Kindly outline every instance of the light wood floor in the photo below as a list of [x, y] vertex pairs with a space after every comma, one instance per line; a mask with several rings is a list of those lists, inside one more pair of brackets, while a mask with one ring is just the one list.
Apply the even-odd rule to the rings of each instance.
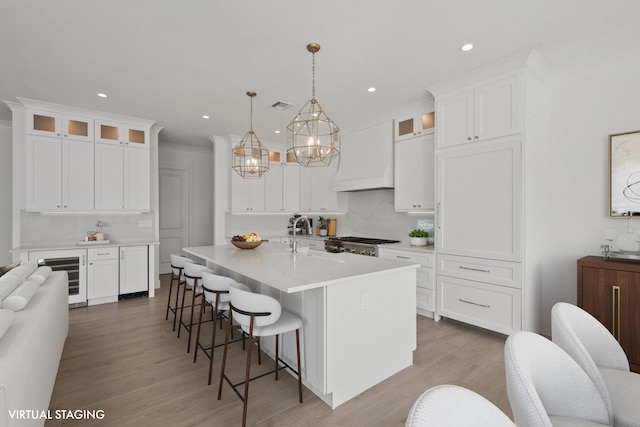
[[[221, 402], [217, 400], [217, 383], [222, 355], [222, 347], [216, 349], [214, 356], [214, 378], [212, 386], [207, 386], [208, 360], [200, 351], [197, 363], [192, 363], [193, 353], [186, 354], [187, 335], [183, 329], [180, 340], [172, 330], [171, 313], [168, 322], [165, 318], [169, 275], [162, 277], [162, 287], [153, 298], [137, 298], [109, 304], [70, 310], [70, 327], [55, 385], [50, 409], [78, 410], [104, 410], [105, 416], [103, 420], [48, 420], [45, 426], [232, 426], [241, 424], [242, 403], [225, 383]], [[503, 352], [505, 338], [450, 321], [436, 322], [418, 315], [418, 347], [414, 354], [414, 365], [406, 369], [333, 410], [308, 390], [304, 388], [304, 403], [298, 403], [295, 378], [284, 373], [276, 383], [270, 375], [252, 382], [250, 386], [248, 426], [403, 426], [410, 407], [422, 392], [437, 384], [458, 384], [480, 393], [511, 417], [511, 412], [506, 393]], [[228, 373], [240, 381], [244, 372], [244, 355], [238, 342], [229, 349]], [[262, 367], [255, 364], [255, 372], [272, 368], [271, 358], [264, 358]], [[371, 346], [371, 352], [384, 343], [384, 336]], [[210, 327], [203, 330], [204, 337], [210, 337]], [[217, 337], [223, 342], [224, 334], [219, 332]]]

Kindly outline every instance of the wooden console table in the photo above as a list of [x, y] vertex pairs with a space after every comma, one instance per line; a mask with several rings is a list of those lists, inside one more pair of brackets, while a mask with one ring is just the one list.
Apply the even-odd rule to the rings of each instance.
[[606, 260], [597, 256], [588, 256], [578, 260], [577, 282], [577, 296], [578, 306], [590, 313], [600, 321], [611, 332], [621, 345], [629, 360], [631, 370], [640, 373], [640, 263], [624, 261]]

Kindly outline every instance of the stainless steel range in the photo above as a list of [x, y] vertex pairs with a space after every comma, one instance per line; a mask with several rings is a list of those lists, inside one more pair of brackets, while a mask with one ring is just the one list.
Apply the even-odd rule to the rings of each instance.
[[350, 237], [332, 237], [325, 240], [325, 250], [334, 253], [344, 252], [372, 256], [378, 256], [378, 245], [393, 243], [399, 243], [399, 240], [392, 240], [372, 238]]

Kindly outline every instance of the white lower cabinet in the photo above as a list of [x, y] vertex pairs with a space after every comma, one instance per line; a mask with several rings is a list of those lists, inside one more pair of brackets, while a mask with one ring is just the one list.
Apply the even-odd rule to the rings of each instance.
[[132, 246], [120, 247], [120, 269], [119, 292], [120, 295], [146, 291], [148, 290], [148, 245], [141, 245], [139, 246]]
[[108, 248], [92, 248], [88, 249], [87, 288], [87, 301], [88, 305], [92, 305], [117, 301], [119, 289], [119, 272], [118, 247], [110, 247]]
[[436, 289], [434, 285], [434, 254], [423, 250], [419, 250], [393, 248], [386, 248], [383, 244], [380, 248], [380, 257], [405, 261], [420, 264], [420, 266], [417, 270], [416, 291], [416, 302], [417, 314], [424, 316], [433, 318], [434, 320], [438, 321], [440, 317], [435, 305], [436, 293]]
[[513, 332], [521, 329], [521, 290], [503, 286], [446, 276], [437, 275], [437, 293], [438, 297], [437, 310], [439, 315], [474, 325], [508, 335]]
[[440, 315], [505, 334], [509, 334], [522, 328], [522, 294], [521, 263], [443, 254], [437, 254], [437, 311]]

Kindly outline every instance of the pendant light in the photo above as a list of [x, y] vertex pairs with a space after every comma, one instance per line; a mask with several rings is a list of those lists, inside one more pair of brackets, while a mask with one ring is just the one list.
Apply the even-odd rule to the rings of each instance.
[[329, 166], [333, 158], [339, 157], [339, 128], [326, 114], [315, 98], [315, 55], [320, 49], [320, 45], [316, 43], [311, 43], [306, 46], [308, 51], [312, 53], [312, 96], [297, 114], [287, 127], [287, 153], [295, 158], [299, 164], [306, 167], [319, 166]]
[[250, 129], [245, 135], [237, 146], [232, 150], [233, 154], [233, 164], [232, 168], [244, 179], [251, 179], [260, 178], [269, 170], [269, 150], [262, 145], [252, 129], [252, 113], [253, 99], [257, 94], [251, 91], [246, 93], [250, 98], [251, 102], [250, 113]]

